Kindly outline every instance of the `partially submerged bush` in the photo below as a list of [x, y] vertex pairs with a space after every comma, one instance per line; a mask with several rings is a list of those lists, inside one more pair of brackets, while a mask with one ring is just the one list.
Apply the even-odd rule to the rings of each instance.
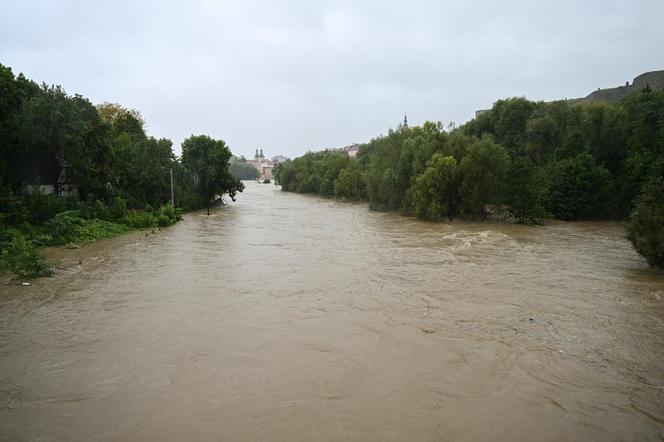
[[154, 211], [130, 211], [122, 218], [122, 222], [128, 226], [134, 228], [148, 228], [157, 226], [162, 227], [173, 224], [181, 219], [181, 210], [174, 208], [171, 204], [167, 204]]
[[[170, 225], [175, 223], [181, 219], [181, 209], [176, 209], [172, 204], [168, 203], [161, 206], [157, 212], [159, 225], [162, 226]], [[163, 221], [163, 218], [167, 219], [167, 221]], [[162, 225], [162, 221], [164, 222]]]
[[[56, 245], [63, 245], [69, 248], [75, 248], [82, 244], [118, 235], [132, 229], [138, 229], [169, 226], [181, 219], [181, 210], [175, 208], [169, 203], [154, 210], [148, 205], [144, 211], [127, 211], [125, 200], [119, 197], [112, 197], [107, 205], [98, 200], [91, 199], [87, 201], [74, 204], [73, 200], [65, 200], [56, 196], [39, 194], [30, 194], [24, 198], [11, 195], [0, 197], [0, 262], [0, 266], [5, 267], [21, 277], [43, 276], [51, 274], [51, 266], [45, 263], [37, 250], [37, 246]], [[26, 211], [29, 206], [33, 208], [35, 213]], [[50, 218], [41, 219], [51, 214]], [[74, 210], [65, 210], [69, 208], [77, 208]]]
[[21, 234], [17, 232], [13, 232], [14, 238], [5, 246], [0, 254], [0, 263], [5, 267], [12, 271], [17, 277], [27, 277], [48, 276], [52, 274], [51, 265], [47, 264], [43, 258], [38, 252], [36, 247]]
[[129, 230], [126, 225], [99, 219], [83, 219], [77, 216], [74, 211], [60, 213], [46, 223], [44, 227], [46, 243], [52, 245], [59, 245], [75, 243], [85, 243], [104, 238], [111, 237]]
[[171, 224], [171, 222], [168, 216], [162, 214], [158, 216], [157, 221], [158, 226], [162, 227], [167, 226]]

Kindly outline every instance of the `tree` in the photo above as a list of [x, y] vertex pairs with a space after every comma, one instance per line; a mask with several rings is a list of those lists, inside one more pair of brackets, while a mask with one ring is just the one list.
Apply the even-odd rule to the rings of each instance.
[[247, 162], [245, 158], [241, 156], [240, 158], [232, 157], [230, 161], [230, 165], [229, 169], [231, 174], [240, 180], [253, 180], [259, 177], [260, 173], [257, 168]]
[[528, 157], [519, 157], [514, 159], [507, 177], [506, 202], [510, 213], [518, 222], [531, 223], [540, 223], [546, 215], [544, 204], [544, 200], [546, 193], [546, 187], [542, 170]]
[[582, 124], [589, 150], [600, 165], [605, 167], [615, 176], [619, 173], [621, 164], [627, 152], [627, 115], [622, 107], [599, 102], [594, 102], [584, 107], [584, 113]]
[[336, 197], [353, 201], [358, 201], [366, 198], [366, 185], [365, 185], [362, 172], [357, 161], [352, 160], [348, 167], [341, 170], [334, 184], [334, 193]]
[[526, 148], [526, 153], [532, 157], [539, 165], [544, 164], [549, 161], [556, 147], [558, 140], [558, 128], [554, 119], [551, 115], [546, 114], [541, 116], [531, 118], [527, 123], [526, 128], [526, 135], [528, 140]]
[[408, 191], [406, 199], [406, 211], [420, 218], [436, 220], [446, 216], [451, 220], [458, 214], [458, 206], [456, 198], [457, 170], [457, 163], [453, 156], [445, 156], [441, 153], [436, 153], [432, 157], [423, 173], [415, 178], [414, 183]]
[[506, 150], [500, 145], [495, 143], [490, 135], [484, 135], [481, 139], [472, 144], [461, 163], [461, 171], [463, 175], [463, 190], [467, 207], [475, 210], [480, 213], [481, 218], [484, 222], [488, 216], [487, 205], [498, 203], [502, 195], [502, 188], [510, 160]]
[[627, 226], [627, 235], [637, 251], [646, 258], [649, 264], [657, 267], [664, 268], [664, 161], [660, 161], [658, 165], [659, 173], [655, 173], [644, 186], [642, 193], [638, 198], [636, 205], [630, 216]]
[[520, 152], [526, 144], [526, 131], [527, 123], [533, 112], [537, 108], [537, 103], [532, 102], [524, 98], [513, 98], [500, 100], [494, 104], [493, 111], [497, 113], [496, 130], [495, 137], [498, 143], [499, 143], [509, 150], [510, 154], [514, 155]]
[[138, 110], [125, 108], [118, 104], [106, 102], [101, 104], [97, 105], [97, 111], [101, 119], [105, 122], [113, 126], [117, 133], [123, 132], [132, 134], [139, 138], [145, 138], [146, 136], [144, 131], [145, 121]]
[[203, 198], [209, 216], [210, 205], [219, 195], [228, 194], [234, 202], [236, 194], [244, 189], [244, 185], [229, 173], [229, 161], [232, 155], [224, 140], [216, 140], [206, 135], [192, 136], [183, 141], [182, 148], [182, 162], [196, 177], [198, 193]]
[[598, 166], [590, 153], [585, 152], [573, 157], [563, 159], [553, 164], [549, 170], [550, 189], [548, 199], [548, 209], [558, 218], [569, 220], [583, 218], [600, 218], [608, 213], [612, 187], [612, 181], [609, 171], [602, 166]]

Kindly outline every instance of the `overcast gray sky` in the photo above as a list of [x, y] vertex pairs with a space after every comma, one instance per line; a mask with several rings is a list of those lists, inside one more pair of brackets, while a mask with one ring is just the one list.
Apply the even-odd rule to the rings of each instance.
[[39, 82], [61, 84], [70, 94], [80, 93], [96, 103], [110, 100], [142, 112], [150, 135], [172, 139], [177, 153], [184, 137], [203, 133], [226, 140], [235, 154], [253, 155], [255, 148], [263, 148], [267, 156], [281, 155], [298, 156], [306, 151], [367, 141], [399, 123], [405, 111], [412, 125], [428, 120], [461, 123], [473, 117], [475, 109], [490, 107], [499, 97], [522, 96], [538, 100], [584, 96], [596, 88], [621, 85], [647, 70], [664, 69], [664, 1], [377, 1], [138, 1], [22, 1], [0, 0], [0, 62]]

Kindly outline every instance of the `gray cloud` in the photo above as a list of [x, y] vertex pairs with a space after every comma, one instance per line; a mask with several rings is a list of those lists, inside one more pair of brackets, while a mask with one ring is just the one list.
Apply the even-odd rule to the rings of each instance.
[[404, 2], [382, 1], [223, 1], [199, 0], [190, 2], [168, 1], [62, 1], [4, 2], [0, 19], [0, 62], [38, 81], [60, 84], [70, 93], [81, 93], [95, 102], [112, 101], [140, 110], [147, 121], [150, 135], [171, 138], [177, 147], [187, 135], [203, 133], [226, 140], [236, 154], [250, 155], [259, 146], [269, 155], [299, 155], [307, 150], [366, 141], [396, 125], [407, 111], [411, 123], [429, 120], [463, 123], [472, 117], [476, 109], [489, 107], [496, 99], [511, 96], [548, 99], [582, 96], [599, 87], [617, 86], [645, 71], [663, 68], [664, 4], [660, 1], [416, 1]]

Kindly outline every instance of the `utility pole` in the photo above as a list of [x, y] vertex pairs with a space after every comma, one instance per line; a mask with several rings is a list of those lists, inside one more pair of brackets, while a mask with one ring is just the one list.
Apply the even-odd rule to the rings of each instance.
[[171, 203], [174, 208], [174, 196], [173, 177], [173, 170], [171, 166], [170, 168], [170, 181], [171, 199]]

